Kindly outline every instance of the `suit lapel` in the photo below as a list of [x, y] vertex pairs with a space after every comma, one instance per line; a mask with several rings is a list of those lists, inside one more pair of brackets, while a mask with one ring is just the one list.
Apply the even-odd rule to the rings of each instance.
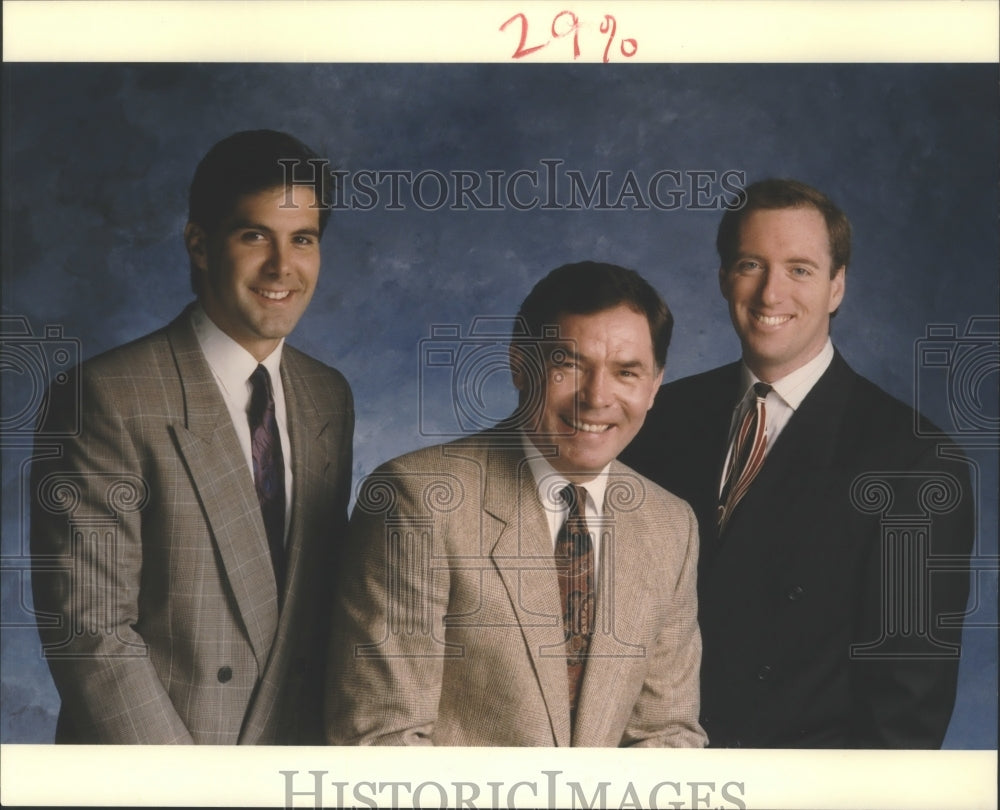
[[265, 668], [278, 618], [277, 593], [260, 508], [249, 472], [227, 409], [195, 336], [187, 311], [167, 328], [167, 333], [184, 393], [184, 422], [173, 425], [172, 429], [178, 448], [193, 481], [260, 670]]
[[691, 453], [690, 459], [712, 482], [711, 490], [713, 510], [717, 504], [723, 470], [729, 447], [729, 433], [732, 423], [733, 413], [739, 399], [740, 363], [735, 363], [722, 369], [718, 380], [707, 398], [700, 404], [696, 422], [691, 431], [692, 437], [701, 447], [700, 452]]
[[634, 491], [634, 475], [625, 474], [621, 464], [613, 462], [606, 492], [603, 518], [599, 526], [590, 526], [591, 533], [600, 533], [601, 548], [597, 587], [597, 620], [588, 652], [588, 661], [583, 678], [572, 742], [574, 746], [607, 745], [611, 725], [617, 718], [607, 707], [615, 701], [623, 683], [627, 682], [626, 672], [647, 656], [647, 649], [634, 641], [647, 637], [647, 604], [651, 588], [648, 578], [648, 566], [643, 563], [657, 553], [648, 539], [635, 534], [628, 512], [614, 509], [615, 502], [631, 500], [615, 496], [621, 486]]
[[733, 412], [739, 398], [740, 364], [734, 363], [719, 369], [697, 404], [697, 411], [689, 416], [685, 414], [682, 418], [691, 420], [684, 424], [690, 443], [684, 455], [691, 479], [687, 489], [677, 491], [682, 497], [687, 496], [698, 516], [701, 551], [700, 556], [700, 567], [707, 567], [719, 546], [717, 527], [718, 503], [722, 475], [729, 447], [729, 435]]
[[496, 540], [491, 551], [491, 557], [505, 586], [527, 647], [548, 714], [556, 745], [570, 745], [569, 702], [561, 603], [551, 540], [546, 518], [520, 444], [516, 442], [514, 447], [491, 446], [488, 452], [484, 494], [484, 511], [495, 519]]
[[296, 373], [297, 359], [293, 350], [285, 346], [281, 367], [281, 372], [286, 404], [293, 473], [292, 500], [287, 551], [288, 559], [286, 598], [291, 601], [310, 564], [309, 545], [318, 540], [317, 531], [323, 528], [307, 526], [308, 504], [322, 503], [329, 496], [321, 490], [330, 461], [326, 454], [317, 451], [323, 446], [319, 440], [329, 423], [317, 411], [307, 384], [308, 376]]

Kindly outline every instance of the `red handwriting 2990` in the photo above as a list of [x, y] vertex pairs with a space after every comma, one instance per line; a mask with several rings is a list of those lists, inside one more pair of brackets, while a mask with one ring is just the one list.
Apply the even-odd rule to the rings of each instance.
[[[504, 22], [499, 29], [502, 33], [515, 21], [520, 21], [520, 36], [518, 44], [511, 57], [515, 61], [543, 49], [555, 40], [572, 37], [574, 61], [581, 56], [580, 37], [581, 22], [574, 12], [566, 10], [556, 15], [552, 20], [550, 28], [550, 38], [539, 44], [528, 45], [529, 23], [524, 13], [517, 13]], [[617, 31], [617, 22], [614, 16], [605, 13], [599, 27], [600, 33], [606, 36], [602, 59], [604, 63], [609, 62], [609, 55], [614, 44]], [[635, 38], [623, 38], [618, 40], [618, 50], [623, 57], [628, 58], [633, 57], [639, 48]]]

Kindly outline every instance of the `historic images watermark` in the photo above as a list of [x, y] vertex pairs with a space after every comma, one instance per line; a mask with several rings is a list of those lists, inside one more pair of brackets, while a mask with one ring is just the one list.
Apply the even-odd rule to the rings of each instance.
[[[995, 501], [996, 489], [990, 489], [983, 465], [995, 463], [1000, 444], [1000, 417], [994, 384], [1000, 372], [1000, 319], [993, 316], [972, 316], [961, 329], [957, 324], [928, 324], [925, 336], [914, 342], [914, 433], [936, 446], [937, 462], [922, 470], [872, 470], [855, 478], [850, 496], [856, 511], [877, 518], [881, 532], [881, 599], [882, 619], [879, 638], [851, 647], [852, 656], [865, 659], [911, 658], [925, 660], [960, 657], [959, 642], [942, 638], [947, 628], [997, 628], [997, 616], [982, 608], [990, 602], [984, 595], [994, 590], [1000, 560], [995, 549], [984, 549], [983, 505]], [[969, 556], [937, 553], [933, 551], [935, 531], [943, 531], [939, 519], [950, 514], [974, 494], [977, 507], [974, 545]], [[971, 576], [969, 609], [955, 613], [935, 612], [933, 595], [947, 577]], [[937, 425], [925, 419], [932, 414]]]
[[665, 780], [641, 784], [631, 781], [616, 783], [604, 780], [586, 783], [559, 778], [563, 772], [558, 770], [541, 770], [536, 777], [512, 781], [487, 781], [483, 783], [468, 781], [353, 781], [328, 779], [329, 771], [310, 770], [303, 774], [296, 770], [280, 770], [279, 775], [283, 777], [284, 807], [302, 806], [302, 800], [313, 800], [315, 807], [359, 807], [470, 808], [559, 807], [583, 810], [613, 807], [647, 810], [698, 808], [714, 808], [718, 810], [746, 810], [745, 783], [738, 781], [707, 781]]
[[[148, 501], [149, 487], [141, 477], [131, 473], [53, 472], [38, 480], [36, 492], [29, 492], [29, 469], [34, 462], [59, 458], [64, 451], [61, 441], [78, 435], [82, 425], [83, 406], [80, 376], [75, 372], [81, 358], [81, 340], [66, 336], [61, 325], [48, 324], [36, 334], [25, 317], [3, 316], [0, 338], [0, 369], [3, 373], [4, 409], [1, 426], [4, 460], [18, 458], [18, 544], [14, 553], [6, 546], [0, 567], [5, 585], [17, 593], [17, 615], [5, 614], [0, 622], [6, 628], [39, 626], [47, 631], [42, 648], [48, 658], [89, 656], [74, 650], [73, 639], [84, 638], [96, 643], [105, 637], [116, 642], [114, 657], [146, 656], [146, 647], [119, 636], [122, 625], [121, 607], [111, 601], [107, 584], [124, 564], [120, 532], [126, 516], [141, 512]], [[30, 501], [36, 501], [38, 509], [65, 520], [65, 551], [60, 554], [31, 556], [26, 537]], [[70, 607], [69, 617], [39, 613], [30, 606], [30, 578], [50, 578], [56, 587], [70, 589], [66, 602]], [[55, 402], [60, 402], [58, 420], [48, 420]], [[80, 565], [81, 560], [102, 560], [99, 566]], [[97, 494], [92, 504], [84, 503], [87, 492]]]
[[[539, 383], [545, 376], [547, 366], [562, 359], [574, 348], [561, 339], [556, 326], [543, 327], [543, 336], [529, 336], [527, 325], [518, 318], [482, 315], [473, 317], [467, 329], [459, 324], [431, 324], [429, 336], [418, 341], [418, 431], [425, 437], [457, 438], [505, 424], [510, 435], [516, 439], [520, 425], [537, 424], [543, 405], [543, 390]], [[511, 362], [521, 363], [527, 390], [512, 414], [509, 408], [509, 396], [514, 389], [511, 380]]]
[[663, 168], [648, 174], [633, 171], [583, 170], [567, 167], [561, 158], [542, 158], [531, 168], [471, 170], [405, 169], [331, 169], [326, 159], [282, 160], [287, 190], [284, 207], [294, 207], [290, 187], [300, 184], [314, 188], [318, 206], [339, 210], [369, 211], [374, 210], [401, 211], [413, 208], [425, 211], [583, 211], [677, 211], [737, 209], [745, 203], [746, 172], [738, 169], [689, 169]]
[[[60, 439], [78, 434], [81, 422], [79, 378], [72, 372], [82, 358], [80, 339], [66, 335], [61, 324], [47, 324], [36, 330], [25, 316], [0, 316], [0, 375], [2, 379], [3, 409], [0, 418], [0, 448], [6, 470], [17, 469], [16, 487], [4, 492], [5, 512], [9, 507], [17, 517], [16, 522], [4, 524], [17, 534], [16, 538], [5, 538], [4, 549], [0, 564], [4, 592], [17, 594], [16, 600], [5, 600], [0, 626], [7, 628], [34, 628], [38, 622], [58, 622], [56, 617], [37, 617], [30, 606], [31, 563], [27, 539], [29, 493], [28, 488], [28, 471], [33, 460], [58, 455]], [[57, 396], [76, 405], [70, 410], [70, 418], [59, 423], [57, 427], [45, 426], [52, 399]], [[51, 563], [55, 576], [67, 576], [67, 561], [40, 561], [42, 569]], [[58, 500], [66, 490], [55, 490], [51, 493]], [[16, 494], [16, 505], [9, 501]]]
[[[957, 324], [928, 324], [925, 336], [915, 342], [914, 405], [918, 412], [928, 412], [929, 408], [923, 406], [928, 399], [945, 392], [949, 421], [939, 427], [963, 443], [997, 444], [1000, 439], [1000, 412], [995, 401], [989, 402], [991, 379], [995, 396], [996, 377], [1000, 371], [1000, 318], [992, 316], [972, 316], [961, 330]], [[914, 428], [919, 435], [927, 432], [924, 425], [917, 417]]]
[[[917, 409], [933, 418], [941, 429], [955, 440], [957, 447], [943, 447], [940, 452], [961, 458], [970, 468], [977, 506], [977, 530], [971, 556], [958, 569], [970, 571], [970, 606], [965, 616], [938, 616], [938, 626], [945, 627], [961, 623], [967, 629], [976, 628], [994, 630], [998, 627], [996, 608], [997, 573], [1000, 569], [995, 537], [989, 539], [996, 526], [995, 521], [984, 520], [984, 515], [996, 515], [997, 491], [994, 477], [1000, 445], [1000, 391], [996, 383], [1000, 375], [1000, 318], [995, 315], [970, 316], [965, 323], [932, 323], [927, 325], [925, 335], [914, 343], [913, 399]], [[947, 571], [950, 562], [945, 558], [931, 557], [930, 571]], [[914, 424], [914, 431], [922, 435], [928, 427], [917, 417]], [[935, 400], [944, 402], [944, 407], [934, 409]]]
[[[4, 406], [0, 426], [4, 443], [15, 441], [33, 441], [36, 425], [44, 418], [50, 399], [46, 396], [50, 383], [54, 386], [75, 386], [75, 398], [79, 403], [79, 381], [71, 373], [81, 359], [81, 344], [79, 339], [66, 336], [61, 325], [52, 324], [44, 326], [40, 333], [35, 333], [27, 319], [19, 316], [0, 316], [0, 371], [3, 375], [4, 389]], [[76, 423], [62, 427], [58, 435], [72, 435], [79, 430], [79, 409], [76, 409]], [[39, 438], [51, 438], [51, 434], [43, 433]]]

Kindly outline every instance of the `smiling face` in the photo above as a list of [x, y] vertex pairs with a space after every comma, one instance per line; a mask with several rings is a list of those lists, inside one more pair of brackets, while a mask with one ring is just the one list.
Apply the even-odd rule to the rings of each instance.
[[199, 299], [206, 313], [217, 326], [260, 361], [268, 356], [283, 338], [291, 332], [308, 305], [315, 287], [320, 267], [320, 230], [314, 190], [304, 186], [293, 186], [290, 191], [293, 207], [282, 207], [289, 192], [280, 186], [240, 197], [230, 213], [210, 235], [197, 223], [189, 222], [185, 230], [185, 240], [192, 263], [200, 275]]
[[[592, 479], [625, 448], [638, 432], [654, 399], [662, 379], [662, 370], [656, 367], [649, 324], [645, 316], [623, 304], [591, 314], [566, 314], [558, 319], [559, 341], [547, 350], [544, 379], [541, 385], [541, 407], [538, 422], [529, 433], [538, 445], [554, 444], [559, 454], [549, 462], [571, 481], [579, 483]], [[532, 395], [535, 382], [515, 362], [514, 381], [523, 399]]]
[[729, 305], [731, 320], [742, 344], [744, 361], [754, 374], [764, 382], [773, 382], [802, 366], [819, 354], [827, 340], [831, 313], [837, 309], [844, 295], [845, 267], [833, 269], [827, 226], [822, 214], [813, 207], [754, 210], [745, 217], [740, 226], [738, 251], [732, 265], [720, 269], [720, 288]]

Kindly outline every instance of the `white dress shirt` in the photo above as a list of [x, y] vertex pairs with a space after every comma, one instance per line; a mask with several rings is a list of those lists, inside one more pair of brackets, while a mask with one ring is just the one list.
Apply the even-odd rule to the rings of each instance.
[[[538, 496], [547, 518], [552, 548], [554, 554], [558, 535], [569, 513], [569, 507], [560, 496], [561, 491], [571, 482], [551, 465], [545, 454], [534, 445], [527, 435], [522, 434], [522, 441], [526, 458], [535, 483]], [[583, 487], [587, 493], [584, 514], [593, 546], [595, 582], [600, 558], [600, 546], [604, 499], [610, 467], [610, 463], [591, 480], [579, 485]]]
[[[257, 368], [258, 362], [250, 353], [224, 332], [209, 318], [199, 304], [192, 309], [191, 319], [197, 339], [215, 379], [232, 420], [241, 449], [245, 457], [251, 482], [253, 478], [252, 445], [248, 417], [248, 411], [252, 390], [249, 378]], [[284, 340], [282, 339], [272, 353], [260, 363], [269, 372], [275, 403], [275, 415], [280, 439], [285, 471], [285, 527], [286, 537], [290, 520], [292, 487], [291, 447], [288, 435], [287, 413], [280, 370], [280, 363]]]

